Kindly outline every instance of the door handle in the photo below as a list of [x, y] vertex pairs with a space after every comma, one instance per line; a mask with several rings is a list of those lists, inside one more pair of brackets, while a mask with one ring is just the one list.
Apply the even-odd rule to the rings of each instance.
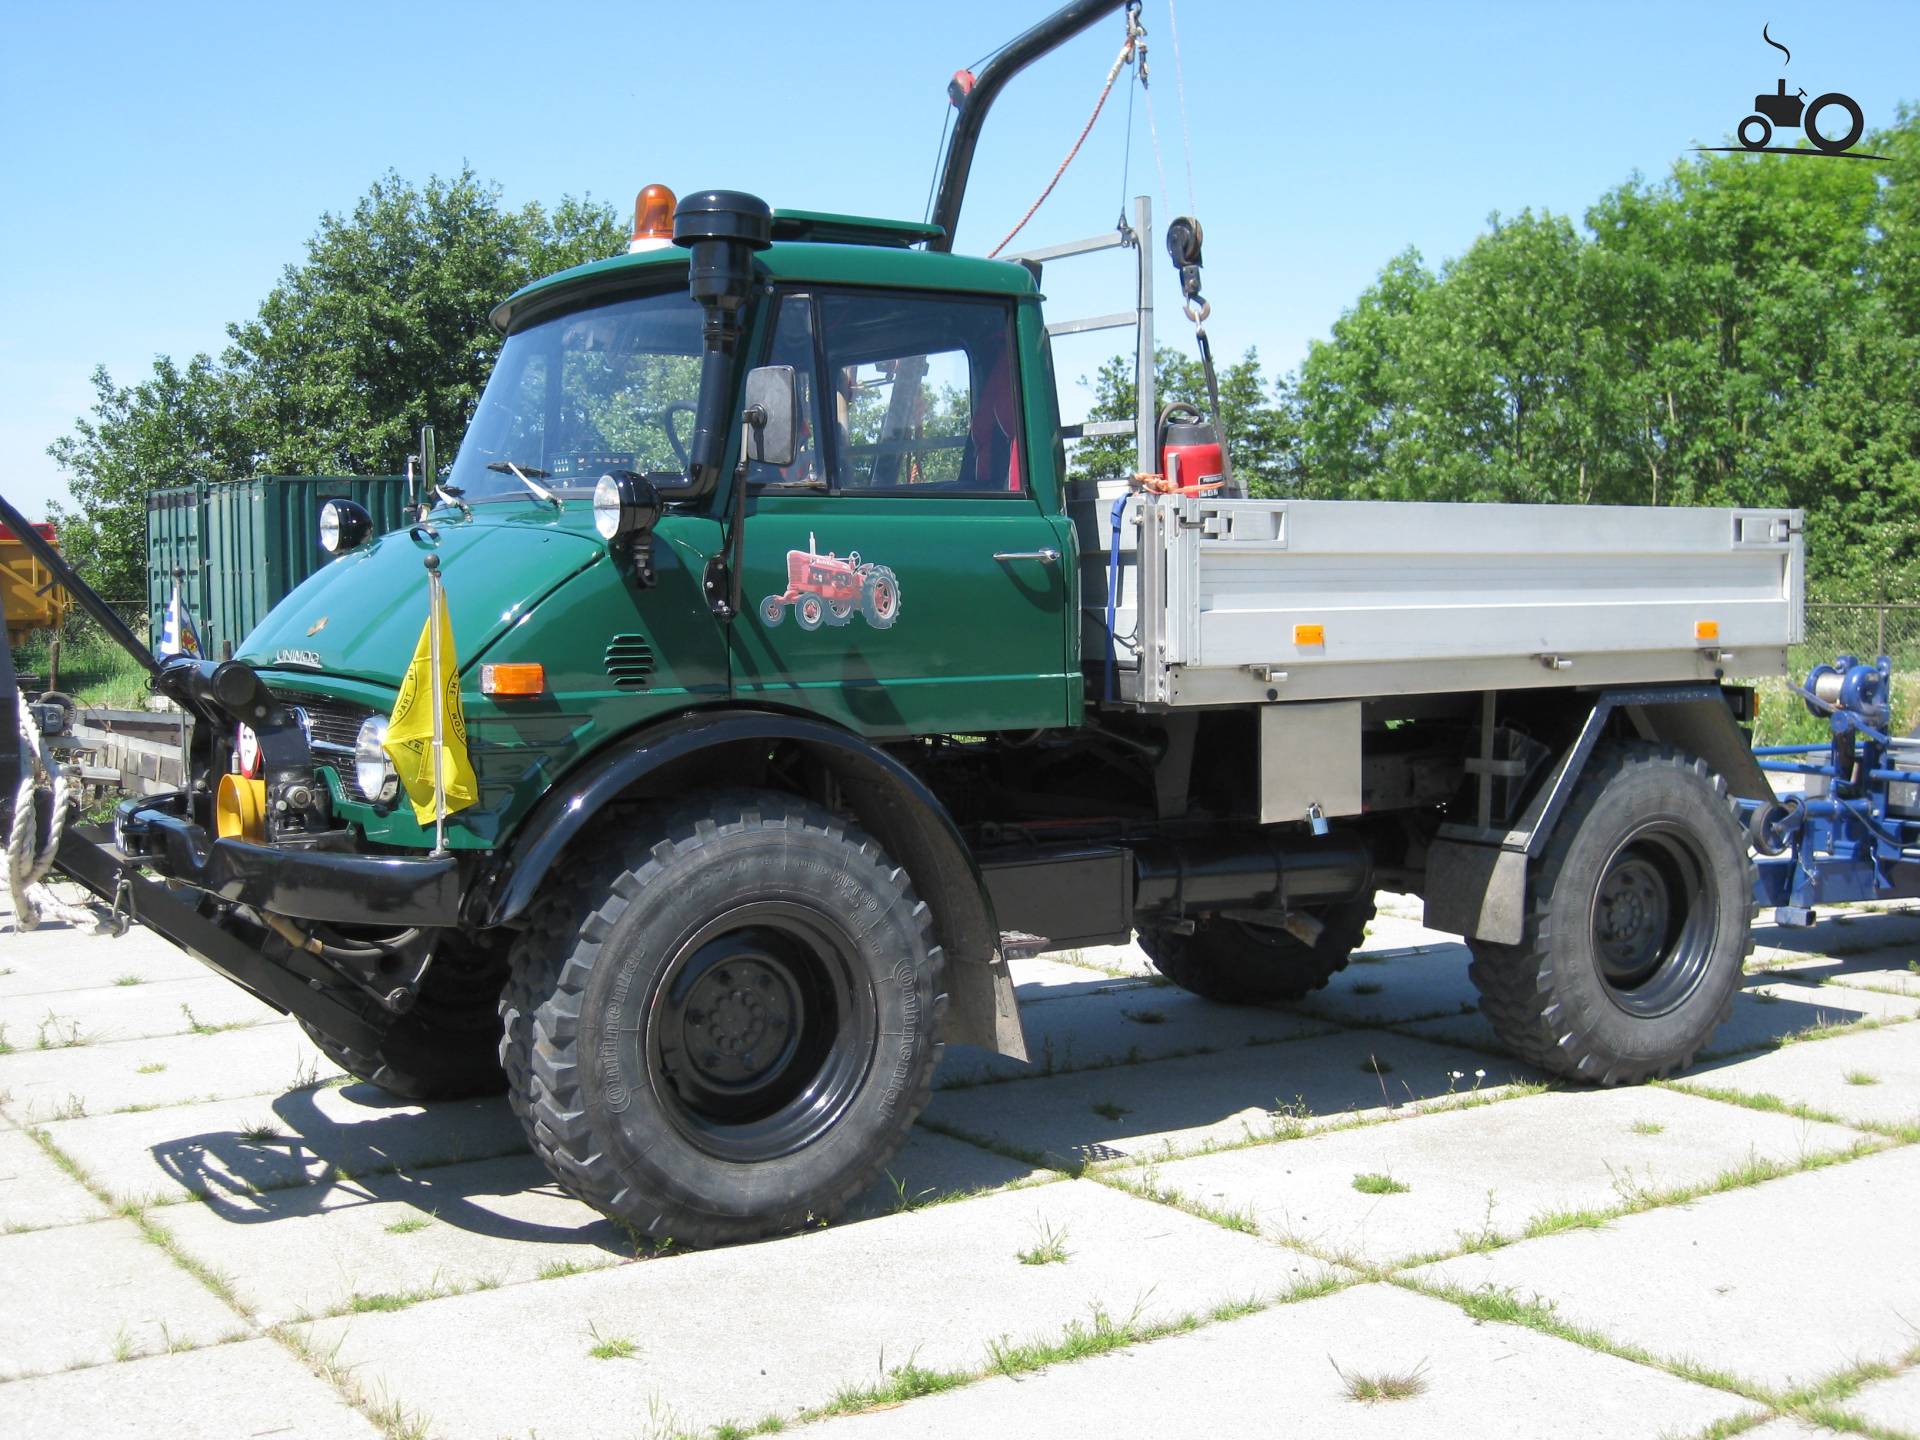
[[1049, 565], [1058, 564], [1061, 558], [1059, 549], [1049, 547], [1032, 551], [1010, 552], [995, 552], [992, 558], [998, 561], [1035, 561]]

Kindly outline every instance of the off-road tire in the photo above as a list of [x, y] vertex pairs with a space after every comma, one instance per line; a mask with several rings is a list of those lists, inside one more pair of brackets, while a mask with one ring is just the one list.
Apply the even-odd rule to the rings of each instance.
[[1138, 942], [1162, 975], [1182, 990], [1222, 1003], [1271, 1003], [1297, 1000], [1322, 987], [1348, 964], [1351, 953], [1358, 948], [1375, 913], [1374, 897], [1370, 896], [1308, 912], [1325, 927], [1311, 946], [1289, 932], [1217, 917], [1199, 919], [1191, 936], [1168, 930], [1141, 930]]
[[[594, 854], [576, 856], [544, 888], [514, 949], [511, 977], [503, 995], [501, 1055], [512, 1105], [536, 1154], [571, 1193], [654, 1240], [701, 1246], [757, 1239], [830, 1218], [880, 1177], [929, 1097], [947, 1003], [944, 954], [934, 940], [929, 909], [877, 842], [828, 810], [781, 792], [730, 792], [694, 797], [676, 808], [632, 812]], [[720, 968], [697, 969], [708, 948], [751, 930], [731, 931], [695, 945], [732, 913], [753, 905], [798, 907], [808, 923], [835, 927], [850, 984], [817, 1076], [854, 1075], [855, 1080], [810, 1080], [803, 1094], [843, 1087], [838, 1109], [793, 1149], [761, 1157], [725, 1158], [707, 1146], [732, 1143], [727, 1126], [708, 1136], [681, 1090], [694, 1064], [691, 1044], [671, 1063], [662, 1047], [680, 1031], [667, 1021], [678, 993], [686, 1026], [696, 1015], [686, 991]], [[797, 1100], [763, 1123], [774, 1128]]]
[[[1470, 976], [1480, 993], [1482, 1008], [1505, 1047], [1530, 1064], [1571, 1079], [1602, 1085], [1632, 1084], [1682, 1071], [1730, 1013], [1750, 951], [1754, 869], [1744, 829], [1724, 780], [1702, 760], [1670, 747], [1628, 742], [1597, 750], [1529, 879], [1529, 905], [1522, 941], [1512, 946], [1471, 939]], [[1691, 869], [1699, 889], [1659, 931], [1653, 972], [1636, 984], [1608, 980], [1596, 940], [1596, 912], [1611, 874], [1627, 864], [1672, 869], [1664, 884], [1669, 895]], [[1674, 854], [1658, 860], [1656, 846], [1673, 847]]]
[[499, 1058], [500, 1026], [497, 1010], [508, 964], [504, 946], [461, 938], [435, 957], [414, 1010], [396, 1020], [375, 1053], [369, 1054], [347, 1047], [302, 1018], [299, 1023], [308, 1036], [332, 1062], [350, 1074], [397, 1097], [420, 1102], [461, 1099], [501, 1093], [508, 1083]]

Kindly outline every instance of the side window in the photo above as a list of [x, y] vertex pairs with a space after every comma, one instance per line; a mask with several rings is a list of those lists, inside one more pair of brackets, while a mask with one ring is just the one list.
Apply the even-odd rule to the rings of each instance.
[[927, 494], [1006, 494], [1024, 491], [1011, 309], [996, 302], [844, 293], [822, 301], [838, 489], [865, 492]]
[[762, 364], [792, 366], [795, 371], [801, 421], [793, 465], [782, 467], [758, 461], [748, 463], [748, 483], [759, 486], [782, 485], [825, 490], [828, 481], [820, 457], [821, 420], [817, 387], [812, 300], [806, 295], [788, 295], [782, 300], [769, 352]]

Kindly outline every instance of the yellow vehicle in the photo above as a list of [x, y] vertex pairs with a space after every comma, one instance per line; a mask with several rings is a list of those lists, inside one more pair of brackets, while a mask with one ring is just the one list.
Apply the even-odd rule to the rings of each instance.
[[[68, 604], [66, 592], [54, 582], [53, 574], [10, 529], [0, 524], [0, 597], [4, 602], [9, 644], [17, 647], [32, 630], [59, 628]], [[48, 542], [58, 544], [54, 525], [40, 522], [32, 527]]]

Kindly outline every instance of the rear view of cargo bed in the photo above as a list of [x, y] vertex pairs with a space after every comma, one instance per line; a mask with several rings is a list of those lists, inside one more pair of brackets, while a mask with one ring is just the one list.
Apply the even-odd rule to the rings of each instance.
[[1120, 516], [1118, 573], [1112, 565], [1114, 499], [1084, 499], [1075, 506], [1082, 547], [1085, 662], [1096, 675], [1105, 669], [1110, 590], [1116, 699], [1155, 707], [1209, 705], [1688, 680], [1785, 672], [1787, 647], [1802, 638], [1803, 552], [1800, 511], [1774, 510], [1240, 500], [1164, 495], [1128, 497]]

